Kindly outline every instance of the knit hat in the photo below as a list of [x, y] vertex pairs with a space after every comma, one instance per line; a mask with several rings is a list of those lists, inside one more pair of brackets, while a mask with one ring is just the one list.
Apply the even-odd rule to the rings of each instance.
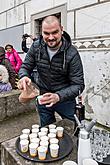
[[4, 47], [0, 46], [0, 59], [4, 57], [5, 57], [5, 51]]

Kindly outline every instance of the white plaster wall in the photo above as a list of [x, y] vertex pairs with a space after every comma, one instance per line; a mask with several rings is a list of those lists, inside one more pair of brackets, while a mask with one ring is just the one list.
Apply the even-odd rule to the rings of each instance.
[[32, 0], [26, 3], [26, 22], [30, 22], [31, 16], [33, 14], [35, 14], [45, 10], [50, 9], [53, 7], [53, 0], [46, 0], [46, 2], [43, 0], [36, 0], [38, 1], [34, 0]]
[[80, 10], [76, 12], [76, 36], [77, 38], [82, 37], [87, 37], [109, 35], [110, 33], [110, 2], [108, 2], [94, 6], [83, 9]]
[[110, 51], [82, 51], [84, 52], [80, 52], [83, 63], [85, 78], [85, 90], [83, 94], [84, 96], [84, 103], [86, 107], [86, 117], [89, 118], [95, 117], [97, 118], [99, 123], [106, 125], [110, 127], [110, 87]]
[[12, 9], [13, 10], [9, 10], [7, 13], [7, 27], [12, 27], [10, 26], [18, 25], [24, 23], [24, 5], [21, 5], [17, 7]]
[[78, 8], [88, 5], [92, 4], [97, 3], [97, 0], [68, 0], [68, 8], [69, 10]]
[[31, 23], [27, 23], [29, 24], [25, 24], [24, 27], [24, 33], [31, 34], [30, 31], [31, 33]]
[[13, 7], [14, 7], [14, 0], [0, 0], [0, 12], [6, 11], [7, 10]]
[[74, 12], [70, 12], [68, 13], [67, 14], [67, 31], [71, 36], [71, 38], [74, 38]]
[[18, 5], [28, 1], [30, 0], [15, 0], [15, 5]]
[[6, 11], [4, 14], [3, 12], [0, 16], [0, 29], [5, 29], [6, 27]]
[[63, 4], [67, 3], [68, 0], [54, 0], [54, 6], [62, 5]]
[[31, 21], [31, 15], [34, 11], [32, 6], [32, 2], [30, 1], [26, 3], [25, 6], [25, 19], [26, 23]]

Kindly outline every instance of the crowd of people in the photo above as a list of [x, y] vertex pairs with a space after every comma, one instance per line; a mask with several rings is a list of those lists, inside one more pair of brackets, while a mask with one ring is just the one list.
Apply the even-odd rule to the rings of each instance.
[[18, 75], [19, 70], [22, 64], [22, 60], [17, 52], [13, 47], [11, 44], [7, 44], [5, 47], [5, 48], [1, 46], [0, 47], [0, 93], [2, 92], [11, 91], [13, 89], [17, 89], [17, 84], [19, 76]]
[[[10, 91], [13, 89], [17, 89], [18, 87], [17, 88], [17, 83], [19, 79], [19, 77], [18, 73], [22, 64], [22, 60], [18, 53], [14, 48], [13, 45], [9, 44], [8, 44], [4, 47], [0, 46], [0, 93]], [[34, 42], [34, 38], [32, 38], [32, 35], [25, 34], [22, 36], [22, 40], [21, 47], [23, 52], [27, 53], [29, 49], [28, 47], [27, 49], [26, 41], [27, 37], [30, 37]]]
[[[35, 83], [39, 87], [40, 93], [42, 96], [41, 103], [37, 102], [37, 107], [39, 114], [40, 118], [41, 126], [46, 126], [44, 125], [50, 124], [56, 121], [54, 113], [57, 112], [62, 118], [66, 118], [74, 121], [74, 116], [76, 105], [76, 98], [79, 94], [83, 92], [85, 86], [84, 83], [84, 78], [82, 62], [79, 54], [75, 47], [72, 44], [71, 39], [68, 33], [64, 31], [62, 26], [59, 20], [56, 16], [46, 16], [42, 22], [42, 33], [40, 37], [34, 38], [30, 35], [26, 34], [22, 36], [22, 41], [21, 46], [23, 51], [27, 53], [23, 63], [19, 55], [16, 51], [11, 44], [7, 44], [4, 48], [0, 46], [0, 65], [3, 65], [0, 70], [5, 70], [3, 71], [7, 74], [2, 74], [2, 71], [0, 71], [0, 91], [9, 91], [17, 88], [21, 90], [26, 90], [27, 86], [31, 84], [33, 80], [32, 77], [34, 77]], [[29, 36], [33, 41], [33, 42], [30, 48], [27, 48], [26, 44], [26, 40]], [[19, 80], [16, 88], [16, 76], [19, 76]], [[35, 77], [33, 74], [35, 69], [37, 71]], [[5, 75], [5, 79], [4, 76]]]

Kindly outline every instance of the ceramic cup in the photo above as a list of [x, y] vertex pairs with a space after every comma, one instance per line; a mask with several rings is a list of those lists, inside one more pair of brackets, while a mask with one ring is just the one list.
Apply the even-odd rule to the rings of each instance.
[[85, 165], [98, 165], [98, 164], [95, 160], [88, 158], [86, 159], [84, 159], [82, 164]]
[[73, 161], [69, 160], [66, 161], [62, 164], [65, 165], [77, 165], [77, 163]]

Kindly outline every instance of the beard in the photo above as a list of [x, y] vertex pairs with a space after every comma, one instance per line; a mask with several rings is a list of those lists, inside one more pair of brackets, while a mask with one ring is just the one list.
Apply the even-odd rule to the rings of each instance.
[[46, 43], [48, 47], [52, 49], [56, 49], [60, 46], [61, 40], [61, 38], [59, 41], [55, 40], [48, 40]]

